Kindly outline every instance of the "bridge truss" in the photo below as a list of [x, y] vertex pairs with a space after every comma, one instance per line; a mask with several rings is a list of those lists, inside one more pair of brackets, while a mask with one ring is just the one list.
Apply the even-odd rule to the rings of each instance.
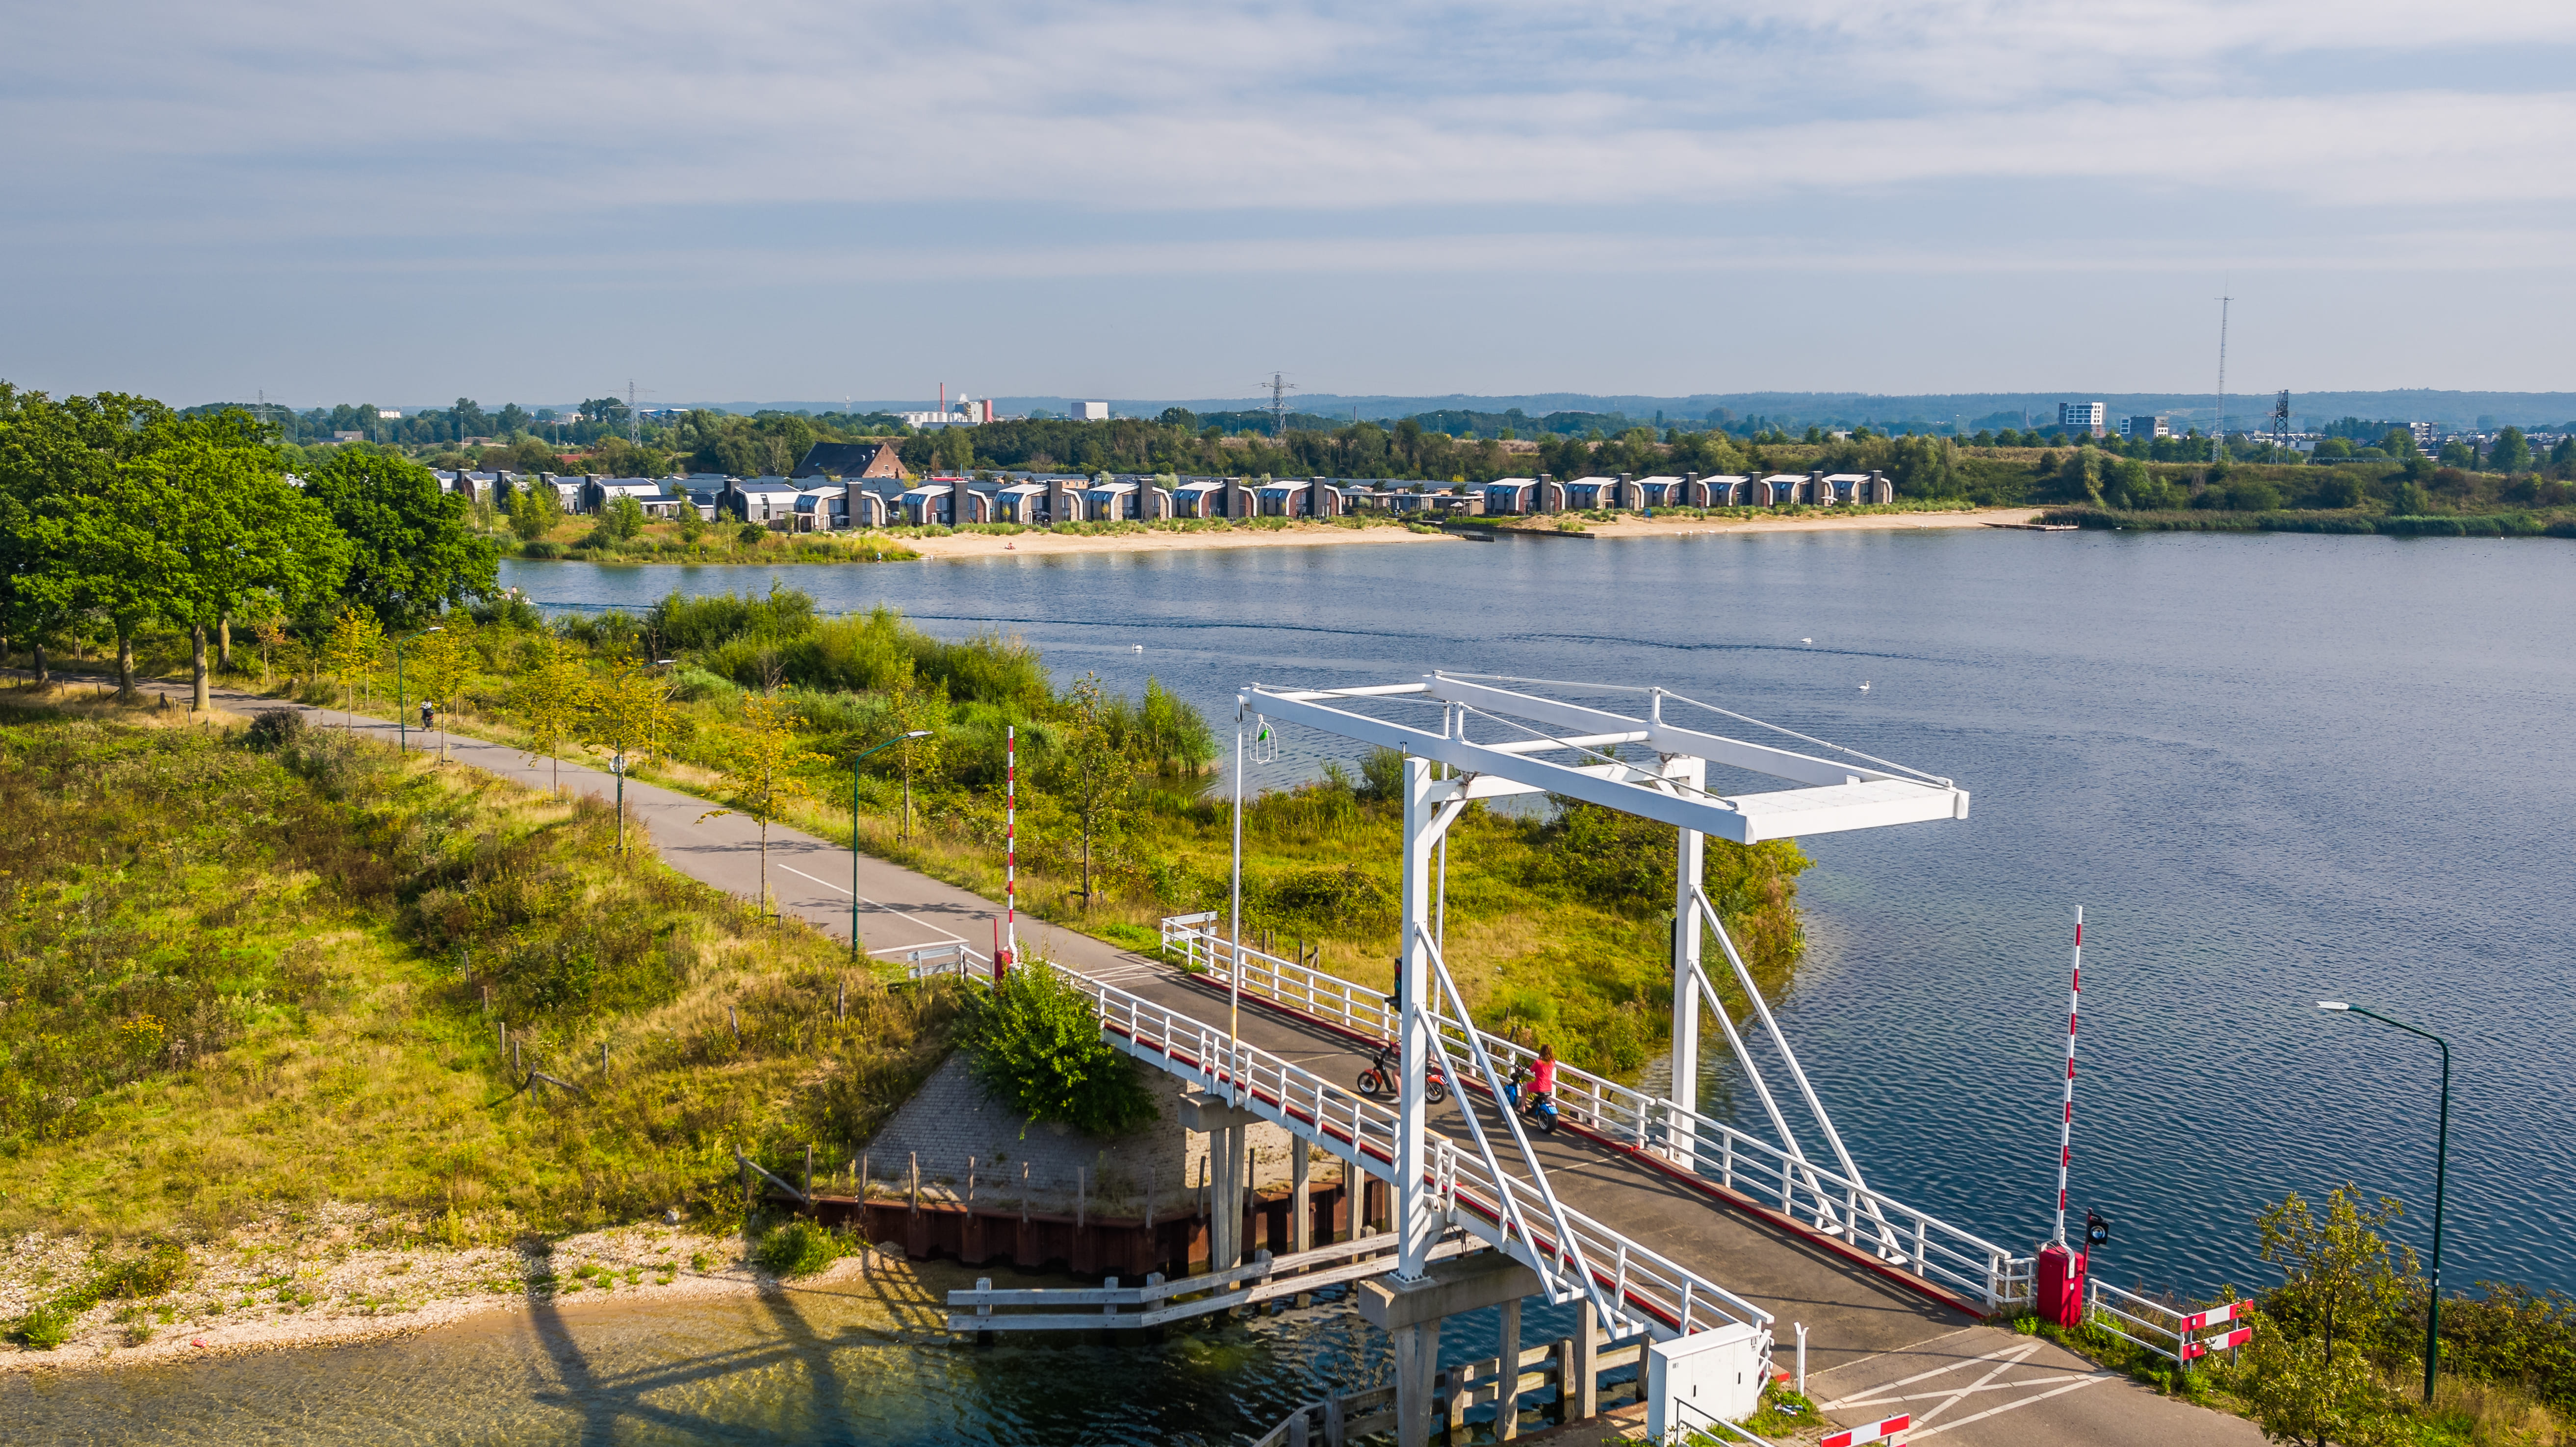
[[[1582, 1074], [1602, 1123], [1624, 1110], [1634, 1131], [1660, 1130], [1663, 1153], [1694, 1170], [1704, 1145], [1714, 1147], [1730, 1180], [1741, 1133], [1697, 1110], [1700, 1009], [1709, 1004], [1777, 1134], [1783, 1207], [1890, 1263], [1945, 1277], [1990, 1299], [2010, 1289], [2011, 1264], [1996, 1247], [1945, 1226], [1936, 1253], [1932, 1218], [1898, 1207], [1869, 1187], [1701, 886], [1703, 840], [1710, 835], [1740, 843], [1967, 817], [1970, 795], [1950, 781], [1660, 690], [1435, 672], [1410, 683], [1327, 689], [1244, 688], [1238, 695], [1235, 879], [1230, 942], [1208, 938], [1237, 1000], [1258, 971], [1241, 944], [1241, 806], [1245, 734], [1271, 738], [1270, 722], [1293, 723], [1402, 754], [1403, 841], [1398, 1006], [1385, 1021], [1403, 1062], [1384, 1171], [1396, 1188], [1397, 1279], [1420, 1279], [1455, 1208], [1440, 1186], [1460, 1168], [1499, 1188], [1491, 1202], [1501, 1243], [1549, 1241], [1549, 1250], [1524, 1255], [1553, 1301], [1590, 1296], [1607, 1320], [1636, 1320], [1637, 1309], [1612, 1293], [1572, 1212], [1558, 1199], [1514, 1112], [1499, 1111], [1508, 1142], [1490, 1140], [1474, 1109], [1464, 1111], [1473, 1153], [1436, 1140], [1427, 1127], [1425, 1068], [1436, 1061], [1450, 1080], [1478, 1084], [1499, 1102], [1517, 1047], [1467, 1025], [1471, 1017], [1442, 951], [1446, 833], [1470, 801], [1528, 794], [1558, 794], [1677, 827], [1671, 1097], [1655, 1100]], [[1829, 1163], [1808, 1154], [1702, 965], [1704, 937], [1713, 937], [1831, 1154]], [[1666, 717], [1684, 708], [1778, 735], [1805, 748], [1749, 740]], [[1642, 717], [1529, 690], [1642, 697]], [[1213, 1043], [1231, 1058], [1242, 1047], [1231, 1014], [1227, 1038]], [[1712, 785], [1718, 775], [1763, 785], [1744, 792]], [[1312, 995], [1323, 986], [1309, 973], [1299, 985]], [[1362, 1013], [1342, 981], [1347, 1013]], [[1272, 988], [1288, 982], [1272, 961]]]

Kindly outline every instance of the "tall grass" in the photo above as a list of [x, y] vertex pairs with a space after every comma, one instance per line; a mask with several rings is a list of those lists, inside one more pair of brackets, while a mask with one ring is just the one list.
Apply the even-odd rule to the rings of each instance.
[[955, 1009], [946, 992], [888, 989], [819, 934], [769, 922], [638, 852], [621, 858], [606, 807], [557, 800], [318, 729], [259, 753], [237, 731], [173, 726], [127, 710], [33, 706], [0, 702], [0, 797], [13, 811], [0, 874], [0, 1131], [9, 1182], [0, 1227], [120, 1233], [212, 1228], [285, 1201], [352, 1200], [417, 1213], [454, 1239], [594, 1226], [692, 1202], [731, 1199], [734, 1147], [785, 1154], [812, 1142], [829, 1157], [861, 1143], [945, 1051]]

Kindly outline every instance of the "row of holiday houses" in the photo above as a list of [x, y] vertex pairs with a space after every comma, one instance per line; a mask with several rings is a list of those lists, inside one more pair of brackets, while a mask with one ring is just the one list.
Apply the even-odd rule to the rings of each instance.
[[[567, 514], [598, 515], [630, 497], [650, 520], [676, 519], [684, 507], [710, 523], [721, 518], [788, 532], [825, 532], [882, 527], [1009, 523], [1025, 525], [1223, 518], [1329, 518], [1373, 513], [1466, 516], [1514, 516], [1606, 510], [1643, 512], [1657, 508], [1830, 507], [1893, 502], [1894, 486], [1879, 472], [1831, 474], [1596, 476], [1560, 481], [1545, 474], [1435, 490], [1381, 480], [1053, 474], [1028, 472], [912, 479], [892, 459], [891, 447], [820, 443], [796, 476], [744, 478], [709, 474], [655, 478], [461, 471], [438, 473], [442, 486], [505, 507], [522, 488], [547, 488]], [[837, 474], [824, 470], [837, 462], [852, 465]]]

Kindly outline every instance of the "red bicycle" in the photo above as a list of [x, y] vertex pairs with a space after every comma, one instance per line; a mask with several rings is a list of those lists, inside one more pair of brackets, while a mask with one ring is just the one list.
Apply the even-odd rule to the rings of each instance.
[[[1355, 1082], [1355, 1088], [1365, 1097], [1379, 1098], [1395, 1094], [1398, 1078], [1394, 1046], [1390, 1043], [1379, 1046], [1370, 1064], [1362, 1069]], [[1446, 1101], [1448, 1089], [1440, 1063], [1435, 1060], [1426, 1067], [1425, 1096], [1433, 1105]]]

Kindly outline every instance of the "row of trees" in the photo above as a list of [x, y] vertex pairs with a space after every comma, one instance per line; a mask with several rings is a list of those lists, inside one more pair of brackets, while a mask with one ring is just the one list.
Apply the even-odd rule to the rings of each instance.
[[228, 665], [234, 625], [323, 632], [347, 609], [384, 629], [413, 629], [442, 609], [492, 590], [498, 551], [471, 527], [467, 500], [442, 490], [426, 468], [380, 451], [342, 450], [299, 478], [289, 476], [276, 429], [239, 410], [184, 415], [150, 399], [114, 394], [56, 399], [0, 383], [0, 647], [28, 646], [42, 677], [46, 650], [72, 635], [104, 633], [115, 641], [120, 688], [132, 687], [134, 636], [148, 625], [174, 626], [190, 637], [198, 707], [207, 706], [209, 642]]

